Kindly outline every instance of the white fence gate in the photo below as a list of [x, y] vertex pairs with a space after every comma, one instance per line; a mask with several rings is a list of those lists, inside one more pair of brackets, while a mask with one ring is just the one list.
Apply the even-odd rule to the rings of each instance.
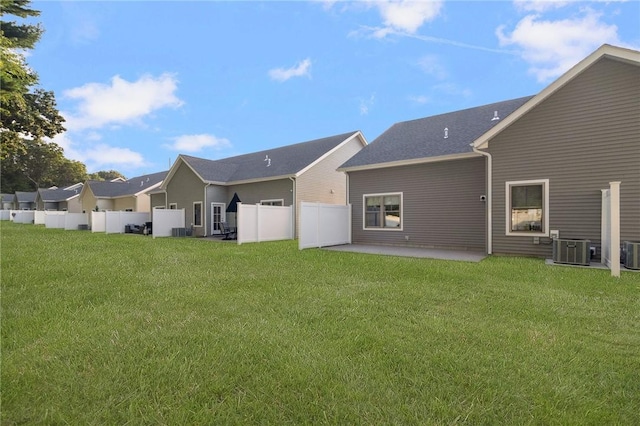
[[255, 205], [245, 205], [239, 202], [237, 205], [237, 240], [238, 244], [253, 242], [285, 240], [294, 238], [294, 225], [293, 210], [292, 206], [269, 206], [257, 204]]
[[316, 203], [302, 202], [301, 207], [300, 216], [299, 249], [347, 244], [351, 244], [351, 205], [337, 205]]
[[145, 223], [150, 221], [150, 212], [138, 212], [116, 211], [106, 211], [105, 233], [125, 233], [125, 226], [131, 224], [140, 225], [144, 225]]
[[620, 277], [620, 186], [621, 182], [610, 182], [610, 188], [602, 191], [601, 240], [601, 253], [602, 261], [611, 271], [611, 276]]
[[65, 224], [66, 220], [65, 217], [67, 212], [61, 211], [45, 211], [45, 227], [51, 229], [65, 229]]
[[172, 236], [172, 228], [185, 228], [185, 209], [170, 209], [154, 208], [153, 215], [152, 234], [153, 238], [160, 237], [168, 237]]

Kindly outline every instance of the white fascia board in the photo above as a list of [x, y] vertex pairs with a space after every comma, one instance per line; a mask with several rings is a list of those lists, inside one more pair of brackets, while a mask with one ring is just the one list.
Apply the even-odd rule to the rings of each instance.
[[575, 78], [599, 60], [605, 57], [611, 59], [618, 60], [635, 65], [640, 65], [640, 52], [605, 44], [581, 61], [560, 77], [512, 113], [499, 123], [473, 142], [472, 146], [478, 149], [488, 149], [489, 141], [500, 133], [528, 112]]
[[141, 194], [147, 193], [156, 188], [160, 187], [163, 182], [164, 181], [161, 181], [149, 187], [142, 191], [140, 191], [134, 194], [136, 196], [140, 195]]
[[304, 173], [326, 158], [331, 155], [338, 150], [358, 136], [363, 147], [367, 145], [367, 142], [363, 135], [361, 131], [357, 131], [343, 141], [332, 149], [328, 151], [310, 164], [295, 174], [296, 179], [297, 178]]
[[473, 152], [467, 153], [455, 154], [443, 156], [420, 158], [419, 159], [403, 160], [389, 162], [342, 168], [336, 169], [339, 171], [347, 172], [378, 169], [413, 165], [456, 160], [481, 157], [481, 154]]

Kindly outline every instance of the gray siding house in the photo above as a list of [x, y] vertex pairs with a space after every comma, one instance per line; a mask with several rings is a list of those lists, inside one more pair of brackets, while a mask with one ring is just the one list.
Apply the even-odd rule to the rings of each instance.
[[83, 184], [77, 184], [70, 187], [62, 188], [38, 189], [35, 200], [37, 210], [41, 210], [67, 211], [73, 213], [82, 213], [82, 205], [79, 198]]
[[358, 243], [420, 246], [482, 251], [486, 248], [486, 161], [481, 154], [474, 152], [470, 144], [499, 121], [513, 112], [531, 98], [522, 98], [395, 124], [341, 167], [349, 175], [349, 202], [352, 206], [352, 242]]
[[621, 181], [621, 240], [640, 240], [640, 52], [604, 45], [542, 91], [538, 95], [396, 124], [339, 168], [349, 175], [349, 201], [352, 205], [352, 242], [426, 246], [545, 257], [551, 257], [550, 230], [557, 230], [562, 238], [590, 239], [600, 256], [601, 222], [601, 192], [613, 181]]
[[161, 185], [168, 172], [164, 171], [151, 174], [134, 177], [127, 180], [117, 179], [110, 181], [100, 181], [90, 180], [85, 183], [80, 194], [80, 202], [82, 207], [82, 211], [88, 212], [93, 211], [125, 211], [150, 212], [150, 192]]
[[14, 195], [14, 200], [13, 205], [15, 210], [36, 210], [36, 202], [35, 202], [37, 191], [30, 192], [26, 192], [16, 191]]
[[361, 132], [355, 131], [347, 133], [272, 149], [218, 160], [211, 160], [185, 155], [181, 155], [177, 158], [160, 188], [151, 194], [151, 203], [153, 207], [185, 209], [185, 223], [193, 228], [194, 236], [219, 235], [223, 221], [235, 225], [235, 216], [226, 212], [232, 197], [237, 194], [241, 202], [246, 204], [293, 205], [297, 216], [300, 201], [345, 204], [347, 187], [345, 174], [336, 171], [338, 166], [362, 149], [367, 143]]

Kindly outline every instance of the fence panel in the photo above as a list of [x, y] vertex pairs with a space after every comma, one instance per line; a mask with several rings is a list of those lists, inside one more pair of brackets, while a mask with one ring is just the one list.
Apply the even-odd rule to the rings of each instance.
[[9, 220], [11, 219], [10, 210], [0, 210], [0, 220]]
[[65, 230], [78, 230], [80, 225], [88, 225], [88, 215], [85, 213], [68, 213], [64, 216], [65, 218], [65, 227], [64, 225]]
[[34, 218], [34, 224], [39, 225], [44, 225], [45, 223], [45, 211], [35, 211]]
[[239, 244], [251, 242], [272, 241], [293, 239], [293, 210], [292, 206], [243, 205], [242, 203], [238, 203], [237, 230], [237, 239]]
[[125, 233], [125, 226], [131, 224], [140, 225], [144, 225], [145, 223], [150, 221], [150, 212], [138, 212], [116, 211], [107, 211], [106, 216], [105, 233]]
[[14, 221], [15, 223], [32, 224], [34, 223], [35, 213], [36, 212], [32, 210], [26, 211], [18, 210], [20, 211], [15, 211], [16, 215], [15, 214]]
[[317, 203], [301, 202], [300, 221], [299, 249], [347, 244], [351, 244], [351, 205], [337, 205]]
[[66, 221], [65, 217], [68, 212], [60, 211], [45, 211], [45, 227], [53, 229], [65, 229], [65, 221]]
[[168, 237], [172, 236], [172, 228], [185, 228], [185, 209], [153, 209], [153, 217], [152, 234], [153, 238], [160, 237]]
[[91, 211], [91, 232], [106, 232], [106, 212], [101, 212]]

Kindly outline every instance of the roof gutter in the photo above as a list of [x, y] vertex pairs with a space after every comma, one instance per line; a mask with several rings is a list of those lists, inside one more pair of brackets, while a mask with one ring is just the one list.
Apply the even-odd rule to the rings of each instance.
[[471, 145], [474, 152], [484, 156], [487, 158], [487, 197], [486, 201], [487, 209], [487, 254], [492, 254], [492, 156], [487, 152], [481, 151], [472, 144]]

